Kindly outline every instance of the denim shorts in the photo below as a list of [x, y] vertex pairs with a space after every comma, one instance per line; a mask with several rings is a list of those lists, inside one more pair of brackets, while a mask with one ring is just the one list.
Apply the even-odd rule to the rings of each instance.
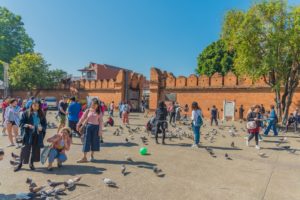
[[83, 147], [82, 151], [84, 152], [95, 151], [100, 151], [100, 139], [98, 134], [99, 132], [99, 125], [87, 124], [86, 131], [83, 138]]

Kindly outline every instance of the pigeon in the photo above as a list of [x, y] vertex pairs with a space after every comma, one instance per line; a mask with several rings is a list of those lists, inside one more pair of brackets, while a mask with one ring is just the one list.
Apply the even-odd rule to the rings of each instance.
[[156, 167], [153, 167], [153, 171], [158, 177], [162, 171], [162, 170]]
[[64, 192], [66, 189], [66, 187], [55, 187], [54, 190], [54, 195], [56, 196], [57, 195], [64, 194]]
[[126, 155], [125, 159], [130, 162], [134, 162], [131, 157], [127, 156]]
[[225, 158], [228, 160], [232, 160], [226, 152], [225, 154]]
[[125, 138], [125, 140], [128, 144], [129, 141], [128, 138]]
[[115, 182], [108, 178], [104, 178], [103, 180], [104, 184], [108, 186], [109, 187], [116, 187], [117, 185]]
[[258, 155], [263, 158], [267, 158], [268, 156], [267, 157], [266, 153], [259, 153]]
[[47, 187], [45, 186], [37, 186], [35, 187], [31, 187], [29, 188], [30, 192], [35, 193], [37, 193], [41, 191]]
[[282, 148], [286, 149], [286, 150], [290, 149], [290, 146], [282, 146]]
[[81, 179], [80, 175], [79, 177], [76, 177], [72, 179], [68, 179], [70, 180], [64, 182], [64, 186], [68, 189], [72, 188], [73, 186], [74, 188], [75, 183], [79, 182]]
[[126, 168], [124, 164], [121, 166], [121, 172], [123, 175], [124, 177], [126, 174]]
[[56, 187], [56, 186], [64, 184], [64, 182], [54, 182], [50, 180], [47, 180], [48, 185], [51, 187]]
[[11, 154], [12, 158], [17, 159], [19, 159], [21, 157], [17, 155], [12, 152]]
[[13, 166], [19, 165], [20, 163], [20, 162], [12, 160], [10, 160], [10, 164]]
[[231, 145], [232, 148], [236, 147], [235, 146], [234, 142], [232, 142]]
[[289, 153], [294, 154], [295, 154], [296, 150], [297, 149], [291, 149], [290, 148]]

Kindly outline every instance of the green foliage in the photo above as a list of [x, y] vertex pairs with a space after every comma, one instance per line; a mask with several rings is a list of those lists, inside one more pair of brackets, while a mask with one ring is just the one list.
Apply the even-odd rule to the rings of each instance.
[[49, 88], [53, 87], [60, 82], [62, 78], [66, 76], [66, 72], [59, 70], [49, 70], [49, 66], [40, 54], [32, 53], [28, 53], [16, 56], [11, 62], [9, 69], [10, 86], [15, 89], [24, 89], [30, 91], [37, 89]]
[[226, 49], [225, 44], [222, 40], [217, 40], [219, 41], [214, 42], [205, 48], [200, 54], [197, 59], [198, 61], [198, 68], [196, 69], [196, 73], [200, 75], [204, 75], [211, 76], [216, 72], [220, 73], [224, 75], [228, 72], [233, 70], [234, 51], [230, 51]]

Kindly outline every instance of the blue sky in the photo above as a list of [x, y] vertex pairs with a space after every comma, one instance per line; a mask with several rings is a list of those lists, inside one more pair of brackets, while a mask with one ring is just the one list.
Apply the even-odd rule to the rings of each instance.
[[[207, 45], [219, 38], [223, 17], [226, 12], [231, 9], [248, 9], [254, 0], [151, 0], [51, 0], [0, 0], [0, 6], [4, 6], [13, 12], [22, 16], [27, 32], [35, 41], [35, 51], [42, 53], [52, 68], [60, 68], [72, 74], [79, 75], [78, 69], [86, 66], [89, 62], [104, 63], [127, 68], [149, 76], [150, 67], [154, 66], [172, 72], [176, 75], [188, 75], [192, 73], [197, 65], [197, 56]], [[289, 0], [289, 4], [299, 4], [300, 0]]]

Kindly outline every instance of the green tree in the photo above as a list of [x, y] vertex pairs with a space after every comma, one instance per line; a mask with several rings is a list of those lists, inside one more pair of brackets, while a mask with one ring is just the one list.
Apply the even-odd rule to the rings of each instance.
[[[33, 52], [34, 43], [33, 41], [28, 35], [25, 30], [24, 25], [22, 21], [20, 16], [14, 14], [7, 9], [3, 7], [0, 7], [0, 61], [5, 61], [3, 62], [9, 63], [18, 54]], [[3, 67], [0, 62], [0, 79], [3, 79]]]
[[228, 51], [226, 47], [225, 48], [225, 44], [221, 39], [215, 42], [214, 42], [205, 48], [199, 55], [197, 59], [198, 63], [198, 68], [197, 66], [196, 72], [197, 74], [202, 75], [212, 76], [216, 72], [220, 73], [224, 75], [230, 71], [234, 70], [233, 69], [234, 51]]
[[9, 69], [10, 86], [14, 89], [24, 89], [31, 92], [36, 91], [35, 96], [40, 92], [40, 89], [49, 88], [53, 88], [57, 84], [58, 84], [63, 77], [66, 76], [66, 72], [59, 70], [49, 70], [49, 66], [40, 54], [32, 53], [28, 53], [16, 56], [11, 62]]
[[226, 46], [229, 51], [234, 49], [236, 53], [234, 61], [235, 70], [237, 74], [250, 76], [254, 81], [260, 77], [264, 77], [265, 82], [274, 90], [276, 98], [276, 104], [279, 115], [283, 114], [283, 124], [286, 120], [294, 93], [299, 81], [300, 65], [299, 61], [300, 55], [300, 6], [288, 9], [286, 1], [280, 0], [270, 0], [255, 4], [246, 12], [235, 10], [230, 11], [226, 14], [223, 26], [222, 38], [225, 42]]

